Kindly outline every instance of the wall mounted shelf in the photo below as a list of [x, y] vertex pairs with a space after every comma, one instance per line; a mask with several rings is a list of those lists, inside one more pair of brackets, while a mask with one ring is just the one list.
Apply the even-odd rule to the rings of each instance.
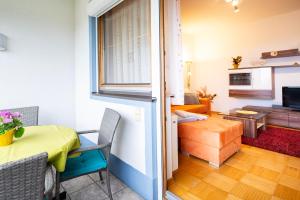
[[262, 99], [269, 100], [274, 99], [274, 91], [273, 89], [271, 90], [229, 90], [229, 97], [243, 98], [258, 99]]
[[287, 50], [282, 50], [278, 51], [264, 52], [262, 54], [261, 59], [267, 59], [280, 58], [287, 57], [300, 56], [299, 50], [297, 49], [291, 49]]
[[236, 69], [232, 68], [229, 68], [229, 70], [237, 70], [248, 69], [263, 68], [269, 68], [267, 67], [274, 68], [285, 68], [296, 67], [300, 67], [300, 64], [299, 63], [295, 63], [291, 65], [282, 65], [266, 66], [262, 66], [248, 67], [244, 67]]

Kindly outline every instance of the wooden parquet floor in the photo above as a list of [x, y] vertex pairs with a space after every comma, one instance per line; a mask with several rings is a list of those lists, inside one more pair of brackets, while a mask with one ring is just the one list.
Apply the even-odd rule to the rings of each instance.
[[168, 183], [168, 189], [181, 198], [185, 200], [217, 200], [221, 199], [234, 200], [242, 199], [251, 200], [278, 200], [282, 199], [291, 200], [300, 200], [300, 158], [290, 156], [246, 145], [242, 145], [241, 150], [230, 158], [218, 169], [212, 167], [205, 161], [191, 156], [189, 157], [179, 154], [179, 168], [175, 175]]

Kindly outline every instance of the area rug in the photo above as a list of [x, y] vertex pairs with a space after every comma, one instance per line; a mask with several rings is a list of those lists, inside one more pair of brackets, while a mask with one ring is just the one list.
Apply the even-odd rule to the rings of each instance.
[[242, 136], [242, 143], [245, 144], [277, 152], [293, 156], [300, 157], [300, 131], [282, 128], [272, 127], [268, 127], [266, 131], [259, 131], [259, 134], [257, 138], [250, 138]]

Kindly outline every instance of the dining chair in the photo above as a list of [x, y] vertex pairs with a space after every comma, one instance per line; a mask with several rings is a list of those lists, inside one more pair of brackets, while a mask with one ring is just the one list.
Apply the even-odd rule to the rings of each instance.
[[[0, 165], [0, 200], [43, 200], [45, 196], [48, 200], [52, 199], [52, 192], [54, 188], [54, 179], [53, 174], [52, 167], [48, 166], [47, 165], [48, 154], [46, 152], [34, 156]], [[52, 176], [47, 178], [44, 176]], [[49, 180], [46, 183], [45, 180]]]
[[39, 107], [37, 106], [33, 106], [29, 107], [24, 107], [20, 108], [6, 109], [0, 110], [2, 111], [19, 112], [22, 114], [21, 118], [20, 118], [22, 122], [25, 127], [28, 126], [37, 126], [38, 124], [38, 119]]
[[106, 180], [109, 198], [112, 200], [112, 194], [110, 184], [110, 177], [109, 173], [110, 167], [110, 158], [111, 148], [113, 141], [114, 136], [120, 120], [121, 118], [120, 114], [112, 109], [106, 108], [103, 117], [100, 128], [99, 130], [95, 130], [83, 131], [77, 133], [82, 139], [81, 135], [91, 133], [98, 133], [98, 144], [93, 146], [89, 145], [84, 145], [81, 139], [81, 146], [77, 149], [70, 152], [69, 155], [72, 155], [80, 153], [80, 155], [75, 157], [70, 157], [67, 159], [65, 171], [61, 173], [57, 173], [56, 180], [56, 199], [59, 199], [60, 183], [67, 180], [91, 173], [98, 172], [100, 177], [100, 180], [103, 181], [103, 178], [101, 172], [106, 170]]

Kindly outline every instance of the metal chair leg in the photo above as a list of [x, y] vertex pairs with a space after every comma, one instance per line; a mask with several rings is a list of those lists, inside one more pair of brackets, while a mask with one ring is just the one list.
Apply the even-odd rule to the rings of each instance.
[[111, 189], [110, 184], [110, 177], [109, 170], [107, 167], [106, 172], [107, 172], [106, 175], [106, 182], [108, 191], [109, 199], [112, 200], [113, 200]]
[[58, 171], [56, 171], [56, 178], [55, 193], [55, 198], [56, 200], [60, 200], [60, 175]]
[[52, 192], [52, 191], [48, 193], [50, 194], [47, 194], [46, 198], [47, 196], [47, 200], [52, 200], [53, 196], [52, 198]]
[[100, 178], [101, 184], [104, 184], [104, 181], [101, 169], [99, 172], [99, 176]]

